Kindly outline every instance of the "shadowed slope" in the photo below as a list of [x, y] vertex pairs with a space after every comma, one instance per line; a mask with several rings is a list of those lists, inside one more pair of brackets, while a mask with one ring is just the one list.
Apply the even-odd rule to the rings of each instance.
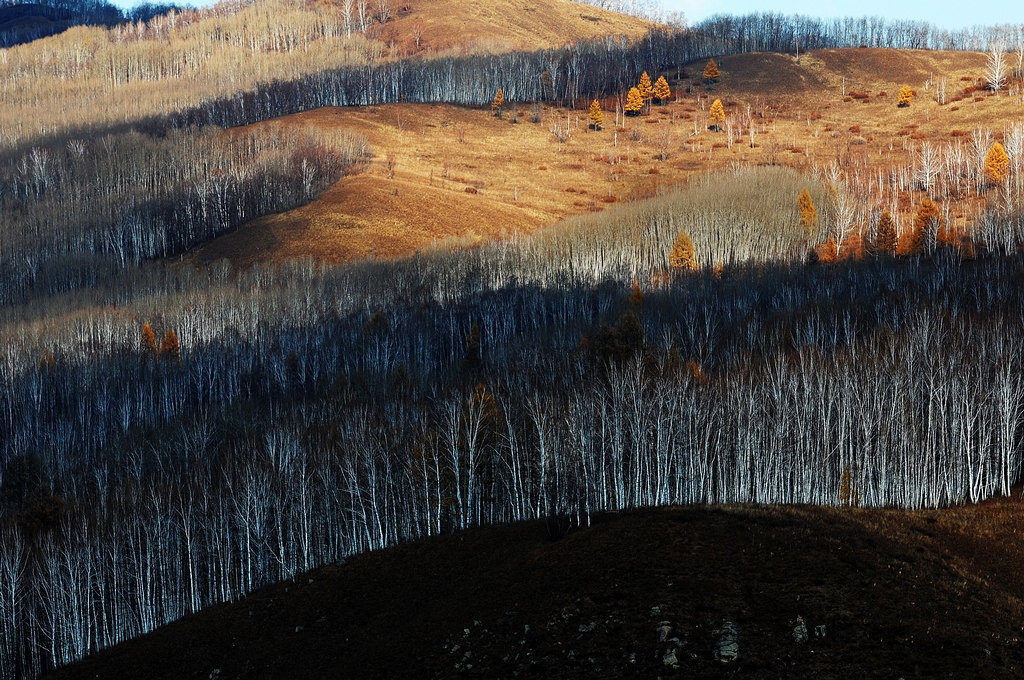
[[[677, 508], [599, 517], [591, 527], [550, 543], [541, 523], [484, 528], [364, 555], [211, 610], [100, 654], [51, 677], [64, 679], [125, 676], [155, 678], [381, 678], [550, 676], [555, 677], [720, 677], [726, 671], [750, 678], [837, 677], [1020, 677], [1024, 654], [1019, 642], [1022, 586], [1013, 575], [1024, 545], [1015, 528], [1021, 505], [1017, 496], [972, 507], [921, 512], [765, 507]], [[716, 659], [727, 621], [738, 630], [739, 657], [727, 665]], [[798, 643], [793, 639], [801, 616], [810, 639]]]

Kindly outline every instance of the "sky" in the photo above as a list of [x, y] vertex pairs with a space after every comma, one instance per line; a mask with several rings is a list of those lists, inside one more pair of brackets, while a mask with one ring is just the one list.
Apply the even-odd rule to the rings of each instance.
[[992, 0], [976, 2], [947, 2], [919, 0], [860, 0], [854, 3], [828, 0], [762, 0], [661, 0], [666, 10], [683, 12], [688, 23], [694, 24], [714, 14], [722, 13], [738, 15], [768, 11], [784, 14], [798, 14], [823, 18], [840, 17], [880, 16], [895, 19], [915, 19], [924, 20], [946, 29], [964, 28], [975, 25], [1011, 24], [1024, 25], [1024, 3], [1012, 0]]

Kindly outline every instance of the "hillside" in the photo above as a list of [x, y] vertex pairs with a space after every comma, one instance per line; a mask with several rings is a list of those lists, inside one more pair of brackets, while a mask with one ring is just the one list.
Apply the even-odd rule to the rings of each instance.
[[[46, 677], [63, 680], [103, 677], [190, 678], [373, 678], [518, 677], [607, 678], [629, 677], [746, 678], [951, 677], [1018, 678], [1024, 666], [1020, 619], [1024, 611], [1024, 589], [1014, 575], [1024, 553], [1018, 518], [1022, 509], [1019, 490], [1012, 497], [970, 506], [923, 512], [756, 506], [667, 508], [597, 516], [592, 526], [550, 541], [550, 526], [534, 523], [478, 529], [361, 555], [172, 624]], [[738, 656], [730, 660], [725, 638], [732, 625]]]
[[[781, 38], [773, 14], [743, 19], [735, 31], [654, 31], [636, 42], [612, 37], [526, 52], [505, 52], [529, 31], [574, 31], [554, 6], [541, 18], [516, 5], [376, 4], [377, 12], [343, 15], [367, 3], [257, 0], [104, 29], [84, 27], [0, 54], [0, 222], [0, 677], [35, 677], [99, 652], [93, 676], [293, 677], [466, 675], [587, 676], [801, 677], [1020, 676], [1019, 486], [1024, 479], [1024, 86], [1020, 63], [986, 86], [986, 54], [858, 49], [859, 35], [794, 18]], [[634, 89], [644, 71], [672, 82], [653, 102]], [[882, 32], [888, 45], [918, 45], [914, 23]], [[564, 520], [538, 525], [540, 518], [592, 515], [593, 527], [565, 534]], [[709, 57], [771, 43], [776, 52], [721, 57], [715, 79]], [[462, 22], [470, 28], [461, 47], [443, 41]], [[590, 8], [559, 4], [587, 27]], [[788, 54], [791, 37], [823, 49]], [[139, 648], [117, 645], [161, 628]], [[840, 499], [875, 510], [834, 509]]]
[[260, 84], [292, 81], [331, 69], [389, 62], [415, 56], [430, 58], [561, 47], [573, 41], [608, 36], [639, 38], [654, 26], [648, 22], [565, 0], [462, 3], [451, 0], [416, 0], [402, 4], [381, 3], [380, 8], [362, 13], [345, 12], [339, 2], [308, 3], [297, 0], [260, 0], [250, 3], [221, 2], [203, 9], [177, 11], [145, 21], [111, 27], [79, 26], [58, 35], [7, 50], [0, 61], [0, 91], [5, 103], [0, 112], [0, 125], [5, 131], [4, 145], [61, 129], [122, 124], [191, 107], [253, 89]]
[[[605, 111], [604, 130], [589, 130], [585, 101], [576, 110], [508, 101], [499, 120], [486, 108], [394, 104], [375, 107], [322, 109], [284, 118], [280, 122], [309, 136], [345, 128], [367, 137], [375, 155], [365, 173], [341, 180], [317, 200], [296, 210], [259, 219], [199, 250], [200, 262], [226, 257], [242, 264], [307, 256], [333, 261], [407, 254], [447, 239], [464, 245], [535, 229], [565, 217], [605, 209], [609, 204], [657, 194], [707, 172], [763, 165], [784, 165], [830, 177], [837, 192], [854, 198], [846, 234], [852, 248], [859, 248], [859, 231], [870, 226], [882, 206], [891, 210], [901, 231], [907, 231], [924, 188], [916, 182], [922, 146], [928, 144], [939, 156], [956, 148], [961, 171], [929, 189], [944, 206], [944, 221], [967, 237], [996, 192], [976, 188], [978, 143], [982, 156], [1019, 114], [1022, 94], [1016, 84], [998, 95], [977, 89], [986, 57], [977, 53], [872, 49], [834, 49], [803, 54], [798, 63], [792, 55], [761, 53], [723, 57], [720, 80], [708, 91], [699, 78], [704, 62], [687, 65], [682, 73], [666, 72], [674, 93], [672, 100], [635, 118], [615, 114], [623, 96], [602, 98]], [[724, 101], [727, 118], [720, 131], [709, 130], [708, 110], [714, 98]], [[897, 90], [908, 84], [918, 92], [910, 108], [896, 107]], [[837, 221], [823, 212], [823, 223]]]
[[634, 17], [567, 0], [515, 0], [481, 3], [456, 0], [410, 0], [401, 4], [393, 19], [379, 27], [381, 38], [390, 43], [396, 40], [413, 52], [420, 51], [465, 53], [531, 50], [546, 47], [559, 47], [575, 41], [605, 36], [627, 36], [634, 39], [642, 36], [655, 25]]

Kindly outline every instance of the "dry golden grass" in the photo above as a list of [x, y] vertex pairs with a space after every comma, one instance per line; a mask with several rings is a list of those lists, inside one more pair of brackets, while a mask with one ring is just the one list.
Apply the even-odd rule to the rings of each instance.
[[409, 11], [399, 12], [395, 21], [382, 26], [380, 34], [385, 43], [404, 42], [407, 49], [416, 50], [415, 37], [419, 38], [419, 48], [434, 51], [453, 51], [457, 53], [500, 52], [562, 46], [570, 42], [610, 35], [625, 35], [635, 39], [644, 35], [655, 25], [637, 18], [566, 0], [509, 0], [505, 2], [466, 2], [462, 0], [410, 0], [401, 4], [408, 6]]
[[[371, 108], [324, 109], [281, 119], [286, 124], [310, 131], [345, 129], [367, 136], [377, 155], [363, 173], [342, 179], [318, 200], [302, 208], [258, 220], [202, 248], [197, 255], [202, 260], [226, 257], [242, 262], [311, 255], [331, 261], [401, 255], [444, 240], [469, 245], [519, 232], [527, 232], [570, 215], [595, 210], [650, 190], [659, 178], [648, 173], [660, 164], [652, 160], [652, 151], [611, 128], [598, 132], [588, 131], [586, 112], [543, 108], [541, 124], [528, 122], [529, 107], [520, 107], [518, 126], [509, 122], [510, 110], [500, 120], [487, 111], [435, 105], [396, 105]], [[572, 126], [571, 138], [561, 144], [549, 130], [557, 120], [564, 128], [567, 112]], [[643, 123], [635, 120], [630, 126], [640, 129]]]
[[[890, 196], [883, 180], [895, 168], [911, 165], [922, 140], [941, 145], [957, 141], [955, 130], [991, 129], [997, 138], [1005, 123], [1019, 120], [1023, 111], [1020, 94], [970, 98], [942, 106], [935, 102], [934, 89], [943, 76], [951, 99], [982, 73], [984, 54], [853, 49], [820, 51], [803, 55], [799, 64], [792, 56], [775, 54], [738, 55], [721, 59], [722, 79], [709, 94], [696, 79], [673, 82], [677, 100], [639, 117], [618, 120], [607, 105], [604, 130], [587, 130], [587, 112], [544, 107], [540, 124], [530, 122], [530, 104], [519, 104], [517, 125], [510, 124], [511, 103], [500, 120], [488, 110], [419, 105], [396, 105], [365, 109], [326, 109], [285, 118], [285, 124], [317, 130], [345, 127], [368, 137], [377, 156], [364, 174], [344, 179], [319, 200], [303, 208], [259, 220], [200, 250], [199, 258], [227, 257], [243, 262], [311, 255], [332, 261], [406, 254], [448, 238], [467, 245], [548, 224], [567, 216], [601, 210], [619, 202], [654, 195], [697, 174], [772, 163], [814, 172], [834, 165], [850, 187], [863, 214], [855, 228], [863, 229], [869, 209], [898, 203], [894, 216], [903, 232], [908, 229], [921, 192]], [[706, 110], [713, 98], [721, 98], [733, 123], [746, 119], [740, 134], [708, 131]], [[971, 196], [949, 210], [958, 227], [966, 229], [985, 201]], [[919, 93], [910, 108], [896, 108], [896, 92], [907, 83]], [[551, 132], [556, 123], [572, 135], [561, 143]], [[693, 64], [686, 71], [697, 79], [703, 64]], [[393, 159], [394, 179], [388, 177], [388, 157]], [[845, 250], [857, 252], [856, 236]], [[754, 146], [750, 146], [749, 127], [754, 128]], [[867, 100], [849, 96], [867, 92]]]
[[349, 33], [336, 3], [308, 3], [303, 0], [260, 0], [236, 10], [226, 5], [154, 19], [149, 25], [130, 25], [111, 29], [81, 26], [43, 40], [0, 51], [0, 142], [10, 142], [71, 127], [119, 123], [186, 108], [276, 80], [287, 81], [329, 69], [402, 58], [417, 53], [426, 56], [537, 49], [605, 35], [643, 36], [652, 24], [565, 0], [511, 1], [499, 3], [470, 3], [453, 0], [416, 0], [404, 3], [388, 22], [372, 24], [365, 34]]

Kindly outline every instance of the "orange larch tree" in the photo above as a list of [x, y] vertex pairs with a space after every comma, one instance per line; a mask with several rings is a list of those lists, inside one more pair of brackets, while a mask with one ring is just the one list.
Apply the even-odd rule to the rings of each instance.
[[599, 100], [594, 99], [591, 104], [589, 111], [590, 128], [596, 130], [600, 130], [603, 124], [603, 114]]
[[172, 330], [168, 330], [165, 334], [161, 342], [159, 353], [160, 355], [180, 359], [180, 344], [176, 333]]
[[491, 103], [491, 107], [496, 117], [501, 117], [501, 112], [504, 101], [504, 96], [503, 91], [500, 87], [496, 93]]
[[988, 152], [985, 159], [985, 170], [986, 174], [991, 181], [997, 184], [1001, 183], [1009, 176], [1010, 161], [1009, 157], [1001, 143], [995, 142]]
[[798, 203], [800, 218], [800, 222], [808, 241], [812, 240], [815, 234], [817, 226], [817, 211], [812, 198], [808, 189], [804, 188], [800, 193], [798, 197]]
[[624, 108], [627, 115], [635, 116], [639, 115], [642, 110], [644, 105], [644, 101], [637, 87], [632, 87], [628, 92]]
[[644, 71], [640, 78], [637, 88], [641, 96], [645, 103], [651, 100], [653, 96], [653, 86], [650, 77], [646, 71]]
[[662, 74], [654, 84], [653, 96], [659, 103], [664, 104], [672, 97], [671, 90], [665, 77]]
[[883, 210], [879, 218], [872, 244], [872, 248], [875, 253], [882, 253], [895, 254], [897, 246], [897, 236], [894, 222], [888, 210]]
[[158, 349], [157, 347], [155, 334], [150, 324], [147, 322], [141, 326], [141, 346], [144, 351], [149, 351], [156, 353]]
[[692, 270], [697, 270], [699, 266], [695, 256], [695, 250], [691, 239], [686, 231], [680, 231], [674, 241], [669, 257], [669, 264], [673, 268]]
[[709, 110], [709, 119], [711, 123], [709, 129], [716, 131], [720, 131], [720, 124], [725, 121], [725, 112], [724, 107], [720, 99], [715, 99]]
[[914, 92], [908, 85], [903, 85], [900, 89], [898, 95], [898, 100], [897, 107], [902, 108], [909, 107], [911, 102], [914, 97]]
[[713, 59], [709, 59], [703, 71], [702, 76], [708, 89], [713, 83], [717, 82], [720, 76], [720, 72], [716, 63]]
[[913, 228], [905, 248], [905, 255], [917, 255], [934, 250], [940, 221], [938, 206], [928, 197], [924, 197], [914, 216]]

